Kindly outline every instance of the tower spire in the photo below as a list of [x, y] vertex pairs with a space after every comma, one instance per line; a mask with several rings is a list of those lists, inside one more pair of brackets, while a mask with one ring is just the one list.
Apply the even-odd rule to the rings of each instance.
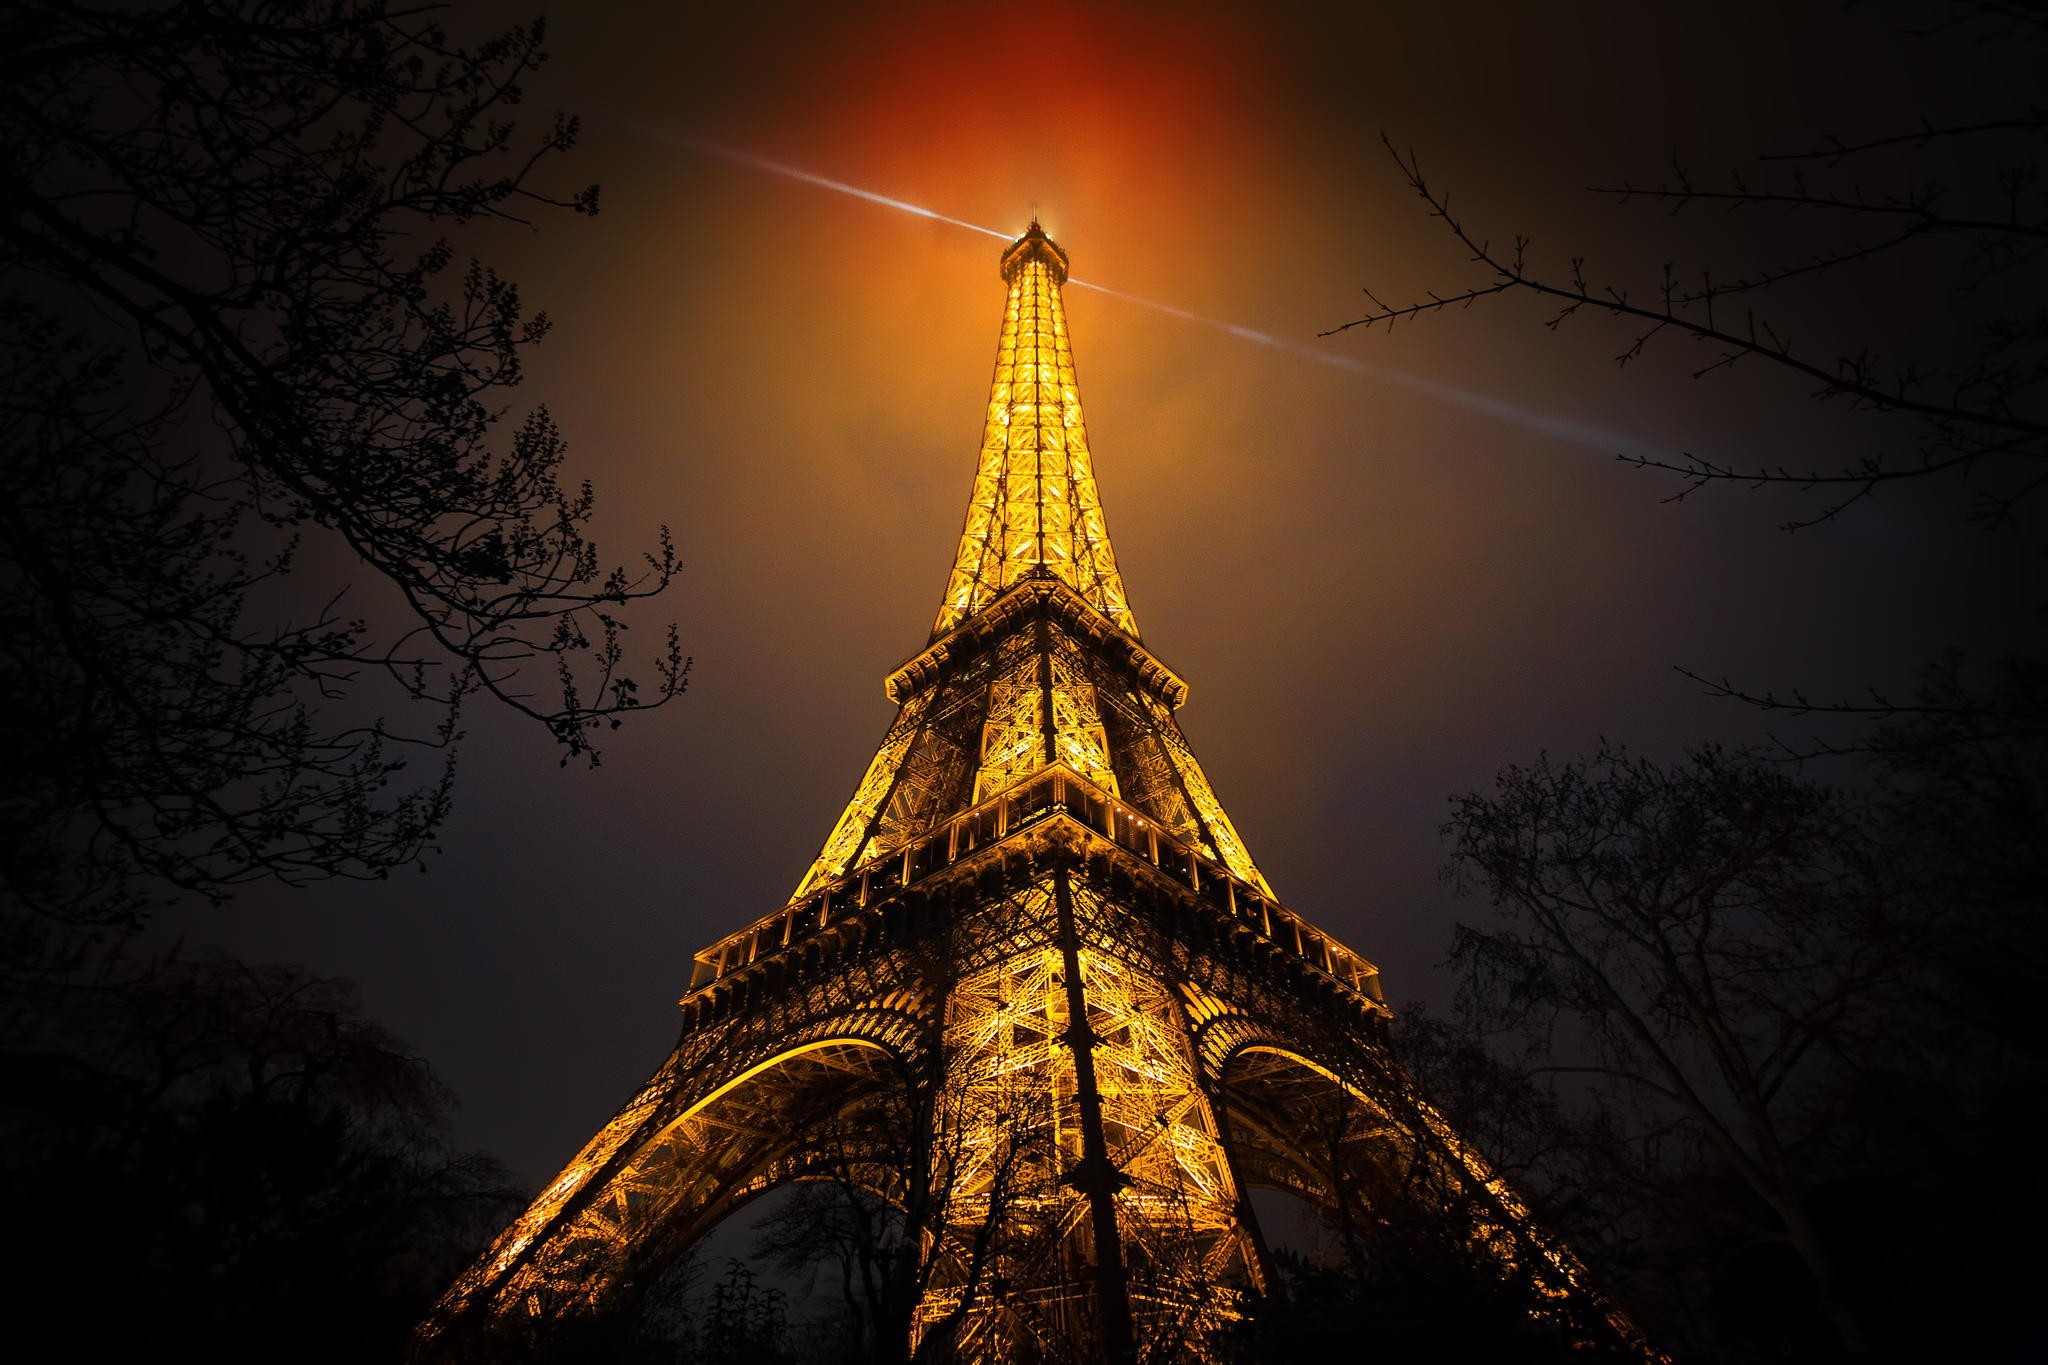
[[963, 533], [931, 638], [946, 634], [1026, 577], [1050, 575], [1062, 581], [1131, 638], [1139, 635], [1109, 540], [1092, 466], [1061, 295], [1068, 273], [1068, 257], [1035, 220], [1003, 255], [999, 272], [1009, 286], [981, 449]]
[[1171, 716], [1187, 695], [1186, 684], [1141, 644], [1108, 537], [1088, 449], [1060, 290], [1068, 275], [1068, 257], [1035, 220], [1002, 254], [999, 270], [1008, 290], [985, 431], [960, 546], [930, 642], [884, 684], [900, 713], [794, 898], [925, 836], [930, 829], [1058, 764], [1133, 807], [1139, 817], [1271, 894]]

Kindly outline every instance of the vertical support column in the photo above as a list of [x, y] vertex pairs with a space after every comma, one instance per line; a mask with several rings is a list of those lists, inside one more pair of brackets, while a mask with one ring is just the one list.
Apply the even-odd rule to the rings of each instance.
[[1041, 725], [1043, 749], [1040, 762], [1046, 765], [1058, 760], [1057, 729], [1054, 695], [1054, 673], [1052, 659], [1053, 642], [1049, 622], [1040, 603], [1040, 615], [1035, 626], [1035, 641], [1038, 654], [1039, 683], [1041, 694]]
[[1095, 1038], [1089, 1026], [1085, 992], [1081, 978], [1070, 869], [1062, 865], [1054, 876], [1057, 922], [1069, 1023], [1064, 1040], [1074, 1054], [1077, 1096], [1083, 1144], [1082, 1161], [1064, 1178], [1089, 1198], [1096, 1264], [1095, 1277], [1105, 1356], [1110, 1365], [1128, 1365], [1135, 1360], [1135, 1343], [1121, 1239], [1117, 1229], [1114, 1195], [1128, 1181], [1109, 1159], [1093, 1057]]

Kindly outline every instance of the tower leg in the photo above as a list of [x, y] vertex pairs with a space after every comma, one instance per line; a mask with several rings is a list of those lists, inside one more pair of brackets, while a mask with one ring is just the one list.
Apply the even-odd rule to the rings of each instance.
[[1111, 1365], [1123, 1365], [1134, 1358], [1134, 1343], [1123, 1248], [1116, 1220], [1115, 1193], [1126, 1182], [1111, 1162], [1103, 1127], [1102, 1102], [1095, 1072], [1092, 1032], [1083, 984], [1069, 870], [1061, 868], [1055, 878], [1058, 931], [1069, 1019], [1066, 1042], [1073, 1052], [1083, 1148], [1083, 1159], [1067, 1178], [1089, 1198], [1094, 1245], [1096, 1290], [1106, 1353]]

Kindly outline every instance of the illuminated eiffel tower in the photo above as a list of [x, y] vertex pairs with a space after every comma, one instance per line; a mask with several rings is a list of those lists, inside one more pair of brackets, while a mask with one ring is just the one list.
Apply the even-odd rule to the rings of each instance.
[[[902, 1214], [901, 1248], [887, 1268], [900, 1339], [923, 1359], [1125, 1362], [1208, 1359], [1207, 1338], [1272, 1278], [1248, 1189], [1269, 1186], [1303, 1196], [1354, 1236], [1394, 1197], [1419, 1198], [1481, 1256], [1527, 1287], [1539, 1314], [1586, 1302], [1577, 1268], [1406, 1083], [1381, 1048], [1387, 1013], [1372, 964], [1278, 902], [1232, 826], [1173, 717], [1188, 687], [1143, 644], [1109, 541], [1081, 410], [1061, 296], [1068, 258], [1035, 224], [1001, 256], [1007, 296], [987, 419], [964, 532], [929, 642], [885, 681], [899, 712], [850, 802], [787, 905], [698, 952], [675, 1052], [449, 1292], [420, 1335], [424, 1353], [459, 1358], [471, 1334], [510, 1322], [546, 1326], [627, 1309], [680, 1251], [751, 1198], [790, 1181], [832, 1180], [885, 1200]], [[1597, 1307], [1583, 1316], [1595, 1334], [1629, 1331]]]

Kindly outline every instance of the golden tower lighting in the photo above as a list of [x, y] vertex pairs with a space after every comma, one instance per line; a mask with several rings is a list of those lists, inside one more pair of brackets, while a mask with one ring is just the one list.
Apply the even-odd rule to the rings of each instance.
[[1000, 258], [1007, 294], [989, 403], [964, 529], [928, 643], [884, 684], [899, 711], [844, 811], [787, 904], [697, 953], [675, 1052], [444, 1297], [421, 1333], [422, 1353], [460, 1360], [465, 1342], [508, 1325], [537, 1333], [629, 1309], [677, 1254], [750, 1199], [791, 1181], [832, 1180], [886, 1199], [903, 1217], [903, 1253], [890, 1268], [895, 1332], [925, 1360], [1192, 1362], [1272, 1275], [1248, 1190], [1270, 1187], [1302, 1196], [1345, 1227], [1365, 1226], [1380, 1200], [1423, 1197], [1481, 1258], [1527, 1290], [1532, 1313], [1568, 1320], [1587, 1339], [1632, 1339], [1631, 1328], [1580, 1287], [1580, 1272], [1387, 1059], [1377, 969], [1277, 901], [1221, 807], [1174, 718], [1188, 686], [1141, 642], [1097, 491], [1061, 296], [1068, 258], [1035, 223]]

